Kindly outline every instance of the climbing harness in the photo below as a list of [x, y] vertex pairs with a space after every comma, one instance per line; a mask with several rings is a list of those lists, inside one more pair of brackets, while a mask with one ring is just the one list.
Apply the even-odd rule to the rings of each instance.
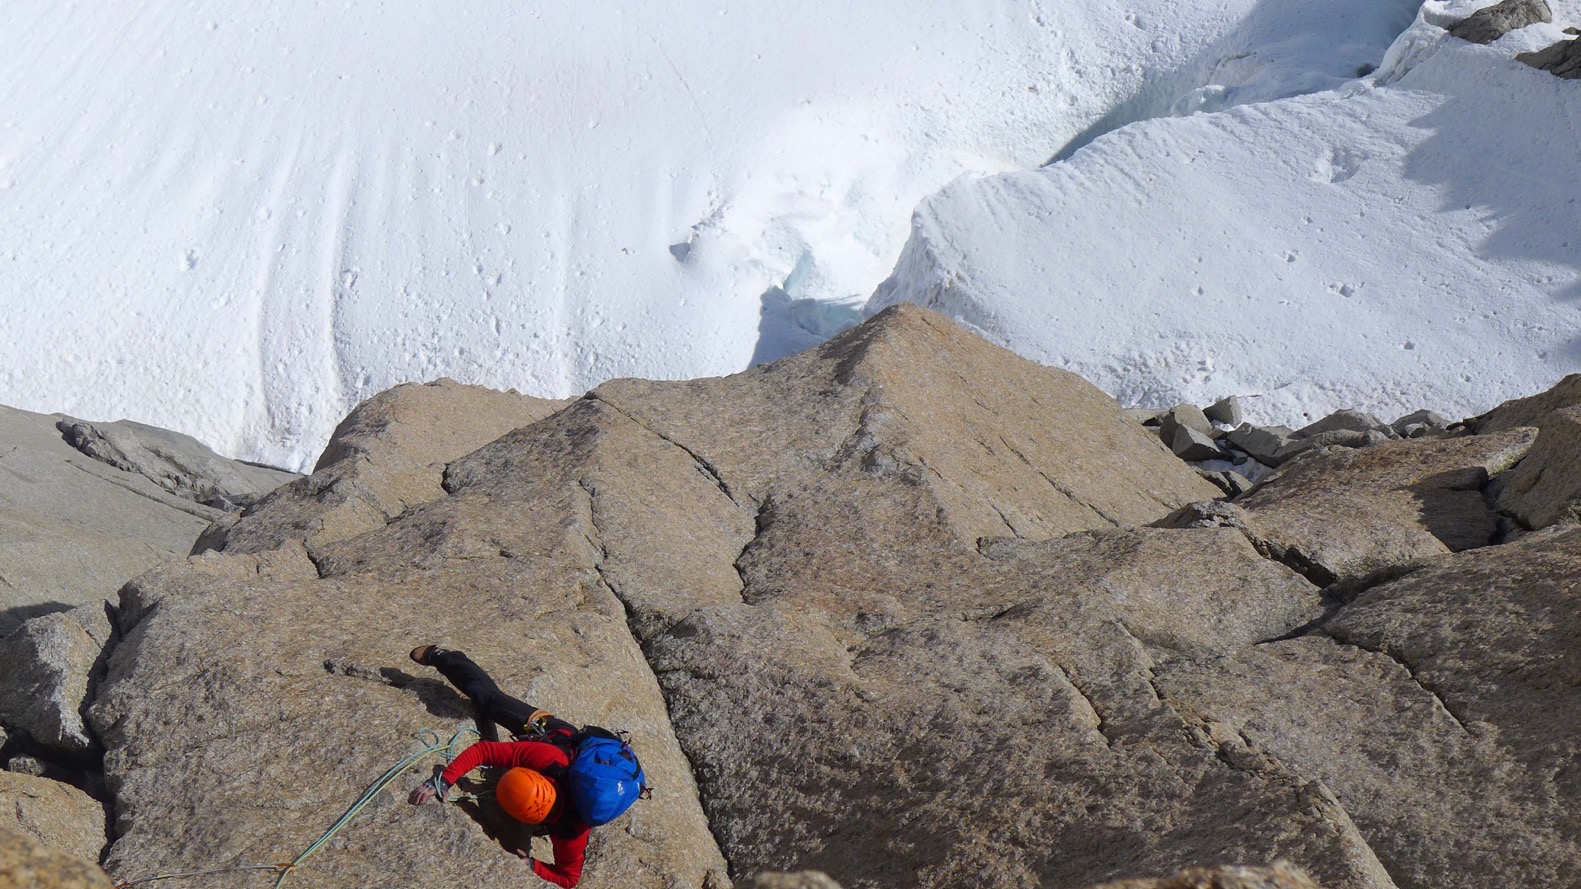
[[[452, 760], [460, 751], [464, 738], [476, 739], [480, 737], [477, 731], [469, 728], [458, 731], [448, 741], [442, 741], [439, 734], [431, 729], [424, 728], [415, 735], [423, 746], [394, 765], [370, 785], [364, 792], [321, 837], [290, 862], [270, 865], [243, 865], [217, 869], [160, 874], [114, 883], [114, 889], [124, 889], [146, 883], [165, 880], [255, 870], [272, 871], [278, 874], [273, 889], [280, 889], [292, 871], [303, 863], [306, 859], [329, 843], [336, 833], [346, 826], [392, 782], [427, 756], [436, 753], [443, 752], [447, 760]], [[457, 802], [479, 799], [476, 794], [459, 794], [451, 800]]]

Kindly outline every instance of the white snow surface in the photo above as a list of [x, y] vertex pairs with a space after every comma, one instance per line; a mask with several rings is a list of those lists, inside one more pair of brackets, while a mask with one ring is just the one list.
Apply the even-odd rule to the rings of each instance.
[[[1198, 388], [1227, 391], [1269, 384], [1261, 353], [1236, 353], [1206, 329], [1277, 335], [1254, 329], [1349, 283], [1355, 321], [1409, 298], [1441, 309], [1379, 319], [1366, 332], [1391, 348], [1416, 337], [1418, 362], [1453, 344], [1407, 322], [1432, 321], [1467, 344], [1495, 310], [1501, 330], [1566, 357], [1556, 295], [1530, 318], [1528, 292], [1564, 290], [1566, 259], [1520, 254], [1554, 247], [1527, 198], [1554, 210], [1564, 169], [1530, 140], [1495, 146], [1490, 123], [1468, 135], [1492, 160], [1454, 146], [1460, 118], [1498, 117], [1511, 97], [1478, 78], [1519, 87], [1525, 126], [1549, 134], [1560, 88], [1466, 50], [1474, 71], [1363, 94], [1152, 125], [1077, 148], [1131, 121], [1336, 87], [1373, 64], [1417, 12], [1411, 0], [1090, 0], [807, 0], [797, 3], [520, 0], [279, 2], [7, 0], [0, 12], [0, 403], [99, 419], [126, 417], [190, 433], [229, 454], [300, 469], [310, 466], [336, 423], [354, 403], [398, 382], [444, 376], [546, 396], [572, 395], [613, 376], [684, 377], [732, 372], [814, 343], [858, 318], [862, 300], [895, 267], [916, 202], [957, 177], [1026, 169], [1076, 152], [1068, 165], [953, 187], [926, 209], [897, 294], [931, 292], [937, 276], [970, 281], [937, 301], [1034, 357], [1110, 369], [1100, 382], [1136, 394], [1171, 385], [1179, 362], [1217, 361]], [[1467, 266], [1426, 274], [1489, 219], [1509, 235], [1479, 308], [1450, 311], [1445, 286], [1467, 281]], [[1416, 252], [1439, 236], [1416, 272], [1377, 268], [1386, 243]], [[1263, 204], [1318, 195], [1301, 229]], [[1307, 361], [1279, 365], [1303, 386], [1334, 377]], [[1409, 402], [1432, 400], [1396, 373], [1389, 380]], [[991, 243], [999, 238], [1041, 254], [1023, 257]], [[1368, 126], [1359, 109], [1375, 109], [1386, 130]], [[1116, 232], [1122, 224], [1154, 224], [1156, 232]], [[1303, 121], [1332, 138], [1289, 132]]]
[[1556, 24], [1524, 28], [1487, 47], [1452, 39], [1440, 28], [1480, 4], [1429, 2], [1374, 76], [1322, 93], [1215, 113], [1147, 121], [1109, 133], [1062, 162], [1035, 171], [962, 179], [923, 203], [896, 271], [867, 304], [868, 313], [904, 299], [937, 308], [1026, 356], [1075, 371], [1130, 405], [1208, 404], [1226, 394], [1246, 395], [1249, 420], [1299, 425], [1339, 408], [1371, 409], [1387, 420], [1421, 407], [1467, 417], [1507, 399], [1541, 391], [1581, 365], [1581, 208], [1575, 185], [1580, 167], [1581, 87], [1513, 61], [1515, 54], [1562, 40], [1562, 25], [1578, 22], [1576, 4], [1554, 4]]

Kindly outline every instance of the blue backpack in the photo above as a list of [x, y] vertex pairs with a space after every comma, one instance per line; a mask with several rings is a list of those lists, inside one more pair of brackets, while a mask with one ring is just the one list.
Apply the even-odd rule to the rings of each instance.
[[600, 826], [622, 815], [637, 799], [651, 796], [643, 771], [633, 749], [622, 736], [596, 726], [586, 726], [573, 738], [575, 750], [567, 775], [575, 808], [589, 826]]

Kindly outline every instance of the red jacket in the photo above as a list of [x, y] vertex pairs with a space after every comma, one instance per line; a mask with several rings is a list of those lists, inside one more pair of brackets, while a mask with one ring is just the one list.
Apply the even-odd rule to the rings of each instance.
[[568, 889], [577, 885], [583, 865], [590, 829], [574, 809], [568, 788], [562, 778], [571, 762], [565, 750], [553, 744], [536, 741], [495, 742], [479, 741], [471, 746], [450, 763], [440, 777], [447, 787], [478, 766], [525, 767], [545, 774], [556, 788], [556, 803], [544, 825], [549, 827], [554, 859], [552, 866], [534, 858], [531, 864], [533, 872], [542, 879]]

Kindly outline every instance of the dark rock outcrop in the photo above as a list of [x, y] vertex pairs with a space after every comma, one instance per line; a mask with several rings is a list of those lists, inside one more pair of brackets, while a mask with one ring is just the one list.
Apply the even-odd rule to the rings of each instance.
[[1537, 23], [1552, 22], [1552, 13], [1545, 0], [1503, 0], [1496, 4], [1479, 9], [1473, 14], [1448, 28], [1450, 35], [1473, 43], [1490, 44], [1509, 32]]
[[1574, 38], [1570, 38], [1536, 51], [1518, 54], [1515, 59], [1534, 68], [1546, 71], [1563, 79], [1581, 79], [1581, 42]]

